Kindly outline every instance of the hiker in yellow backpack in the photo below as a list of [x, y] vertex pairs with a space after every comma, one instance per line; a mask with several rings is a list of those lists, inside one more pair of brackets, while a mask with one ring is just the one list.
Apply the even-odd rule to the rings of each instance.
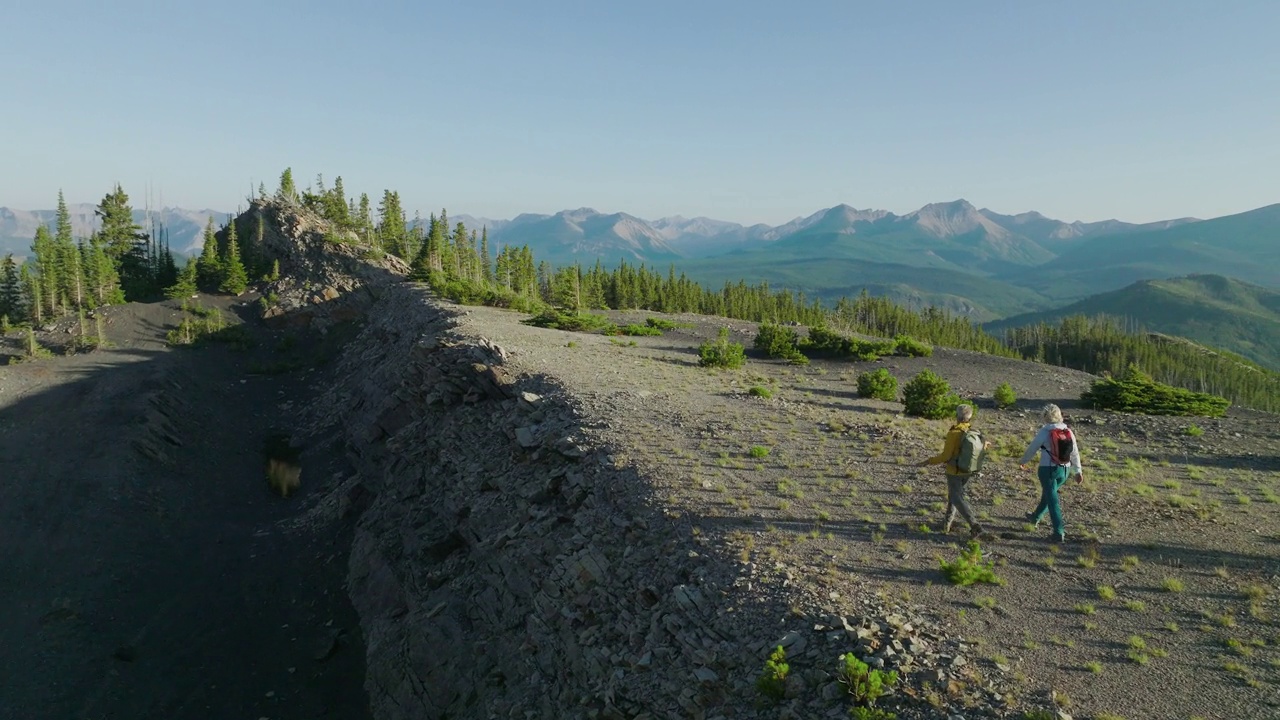
[[944, 533], [949, 533], [957, 512], [969, 525], [971, 535], [976, 537], [982, 534], [983, 530], [966, 499], [966, 484], [981, 468], [983, 452], [990, 447], [990, 443], [983, 441], [980, 432], [971, 428], [973, 409], [971, 405], [959, 405], [956, 410], [956, 422], [947, 433], [941, 453], [921, 462], [920, 466], [944, 464], [947, 481], [948, 497]]

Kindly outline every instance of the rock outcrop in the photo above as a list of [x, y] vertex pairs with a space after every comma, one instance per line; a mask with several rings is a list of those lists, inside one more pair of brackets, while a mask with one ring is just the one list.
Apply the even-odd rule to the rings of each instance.
[[235, 220], [241, 234], [253, 233], [256, 246], [268, 259], [279, 262], [279, 277], [262, 288], [263, 297], [271, 299], [264, 306], [263, 317], [274, 327], [307, 328], [323, 332], [335, 324], [361, 317], [387, 284], [400, 281], [409, 271], [408, 265], [398, 257], [357, 243], [354, 233], [332, 231], [326, 221], [305, 208], [275, 199], [259, 199]]

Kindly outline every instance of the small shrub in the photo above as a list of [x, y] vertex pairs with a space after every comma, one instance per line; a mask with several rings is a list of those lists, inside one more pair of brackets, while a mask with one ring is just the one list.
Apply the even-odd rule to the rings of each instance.
[[1116, 592], [1112, 586], [1099, 586], [1097, 589], [1097, 593], [1100, 599], [1107, 601], [1115, 600]]
[[699, 364], [704, 367], [737, 368], [745, 364], [746, 359], [743, 345], [729, 341], [729, 331], [725, 328], [721, 328], [716, 341], [704, 342], [699, 348]]
[[1005, 409], [1014, 405], [1018, 399], [1010, 384], [1006, 382], [999, 385], [994, 392], [994, 400], [997, 407], [1001, 409]]
[[884, 367], [873, 371], [864, 372], [857, 377], [857, 392], [860, 397], [877, 399], [891, 402], [897, 400], [898, 380]]
[[646, 325], [649, 327], [654, 328], [660, 331], [670, 331], [682, 326], [680, 324], [666, 319], [650, 317], [646, 319]]
[[956, 408], [961, 402], [960, 398], [951, 392], [949, 385], [946, 381], [930, 370], [923, 370], [915, 376], [903, 388], [905, 412], [907, 415], [934, 419], [940, 419], [953, 416]]
[[629, 324], [620, 328], [620, 334], [628, 336], [660, 336], [663, 334], [661, 329], [647, 325]]
[[773, 394], [771, 390], [763, 386], [752, 386], [748, 391], [749, 395], [766, 399], [771, 398]]
[[753, 343], [754, 348], [762, 351], [765, 355], [772, 358], [785, 359], [794, 363], [803, 364], [808, 362], [808, 358], [803, 355], [799, 349], [800, 340], [798, 334], [794, 329], [771, 323], [761, 323]]
[[999, 585], [1003, 585], [1004, 581], [995, 575], [993, 563], [989, 560], [984, 562], [982, 556], [981, 548], [977, 540], [971, 540], [966, 549], [962, 550], [958, 558], [953, 561], [940, 561], [941, 568], [948, 581], [955, 585], [967, 586], [979, 582]]
[[806, 339], [801, 343], [800, 348], [805, 354], [817, 354], [840, 359], [850, 359], [860, 361], [873, 361], [884, 355], [893, 354], [896, 344], [892, 341], [867, 341], [846, 337], [821, 326], [811, 327]]
[[1227, 399], [1206, 393], [1195, 392], [1159, 383], [1132, 364], [1121, 378], [1103, 378], [1094, 382], [1090, 389], [1080, 396], [1086, 407], [1104, 410], [1154, 415], [1193, 416], [1221, 417], [1231, 405]]
[[930, 357], [934, 349], [930, 345], [905, 335], [897, 335], [894, 340], [894, 354], [909, 357]]
[[597, 330], [604, 330], [613, 326], [606, 317], [590, 313], [573, 313], [565, 312], [554, 309], [546, 309], [533, 317], [523, 322], [531, 326], [568, 331], [587, 332]]
[[1184, 584], [1179, 579], [1172, 577], [1166, 577], [1162, 583], [1162, 587], [1166, 592], [1177, 593], [1184, 591]]
[[872, 706], [876, 700], [888, 692], [898, 679], [897, 671], [885, 672], [877, 669], [873, 670], [852, 653], [847, 653], [839, 656], [840, 665], [837, 671], [837, 678], [857, 704]]
[[776, 702], [783, 700], [785, 696], [785, 682], [789, 672], [789, 666], [786, 662], [786, 654], [783, 646], [777, 646], [766, 662], [762, 674], [757, 678], [756, 685], [758, 691], [767, 698]]
[[750, 447], [749, 451], [749, 455], [754, 458], [760, 459], [766, 457], [770, 454], [770, 449], [764, 446], [755, 445]]
[[1204, 434], [1204, 430], [1196, 425], [1193, 424], [1188, 426], [1185, 430], [1185, 434], [1191, 437], [1199, 437]]

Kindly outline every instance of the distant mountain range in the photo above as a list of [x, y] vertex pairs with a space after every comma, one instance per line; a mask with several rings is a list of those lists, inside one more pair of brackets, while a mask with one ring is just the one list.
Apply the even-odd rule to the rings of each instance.
[[[777, 226], [742, 224], [703, 217], [667, 217], [650, 221], [625, 213], [602, 213], [587, 207], [550, 214], [523, 214], [507, 221], [452, 214], [448, 221], [488, 230], [491, 245], [529, 245], [537, 258], [555, 264], [627, 261], [662, 266], [674, 263], [692, 278], [710, 285], [745, 279], [803, 291], [810, 297], [833, 298], [866, 290], [915, 306], [937, 305], [982, 321], [1051, 309], [1098, 293], [1121, 289], [1137, 281], [1207, 273], [1236, 278], [1265, 287], [1280, 288], [1280, 204], [1206, 221], [1187, 217], [1142, 225], [1113, 220], [1089, 223], [1059, 221], [1035, 212], [1006, 215], [957, 200], [930, 204], [907, 214], [837, 205]], [[201, 230], [210, 214], [220, 226], [226, 213], [168, 208], [153, 214], [167, 230], [172, 248], [183, 253], [199, 248]], [[26, 255], [37, 224], [52, 222], [53, 210], [19, 211], [0, 208], [0, 251]], [[86, 236], [95, 225], [93, 205], [71, 206], [76, 233]], [[139, 223], [145, 223], [142, 211], [134, 211]]]
[[[198, 252], [202, 243], [202, 234], [209, 217], [213, 217], [216, 227], [225, 224], [229, 216], [226, 212], [207, 210], [189, 210], [178, 208], [166, 208], [151, 212], [152, 219], [164, 228], [171, 248], [176, 252], [188, 255]], [[0, 207], [0, 256], [9, 253], [19, 256], [27, 256], [38, 225], [44, 224], [52, 229], [55, 221], [56, 210], [26, 211]], [[100, 226], [95, 213], [95, 204], [68, 204], [74, 233], [79, 237], [87, 237]], [[147, 211], [135, 209], [133, 215], [139, 225], [148, 227]]]
[[[983, 274], [993, 274], [1003, 267], [1032, 265], [1047, 261], [1072, 244], [1099, 235], [1162, 229], [1195, 221], [1189, 218], [1139, 225], [1113, 220], [1091, 223], [1057, 221], [1034, 212], [1008, 216], [977, 208], [964, 200], [932, 204], [902, 216], [883, 210], [860, 210], [844, 204], [777, 226], [760, 224], [748, 226], [704, 217], [688, 218], [676, 216], [647, 221], [625, 213], [604, 214], [589, 208], [562, 211], [553, 215], [523, 214], [511, 220], [495, 220], [464, 215], [450, 218], [473, 228], [488, 227], [491, 241], [502, 244], [529, 245], [537, 255], [555, 263], [623, 259], [652, 263], [680, 259], [710, 258], [740, 251], [765, 250], [790, 256], [818, 257], [829, 251], [837, 256], [883, 262], [909, 258], [914, 266], [980, 269]], [[998, 267], [981, 267], [993, 261]]]

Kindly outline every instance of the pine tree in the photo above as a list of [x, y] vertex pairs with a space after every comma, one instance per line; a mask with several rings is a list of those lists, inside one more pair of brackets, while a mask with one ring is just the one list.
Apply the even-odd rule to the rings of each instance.
[[8, 253], [0, 264], [0, 317], [4, 318], [6, 323], [19, 322], [23, 319], [23, 306], [22, 287], [17, 264], [14, 260], [12, 253]]
[[133, 220], [129, 198], [118, 182], [113, 191], [105, 196], [95, 212], [102, 223], [98, 234], [107, 254], [115, 264], [121, 287], [127, 299], [141, 299], [155, 294], [154, 275], [150, 237]]
[[350, 224], [350, 217], [341, 176], [336, 176], [332, 191], [325, 194], [325, 208], [324, 217], [342, 229], [347, 228]]
[[246, 290], [248, 282], [246, 270], [240, 258], [238, 244], [234, 231], [234, 221], [229, 228], [229, 235], [224, 256], [222, 260], [223, 277], [219, 289], [223, 292], [238, 295]]
[[23, 294], [26, 300], [26, 305], [29, 309], [28, 318], [34, 325], [39, 326], [43, 321], [43, 316], [41, 304], [42, 300], [42, 290], [38, 276], [28, 270], [28, 266], [24, 264], [20, 269], [20, 280], [23, 290]]
[[53, 236], [45, 225], [39, 225], [31, 248], [35, 261], [35, 268], [40, 290], [35, 297], [36, 316], [42, 318], [46, 308], [50, 314], [56, 311], [58, 282], [60, 267], [56, 243]]
[[409, 259], [406, 244], [406, 226], [405, 217], [398, 193], [390, 190], [385, 190], [383, 200], [379, 207], [380, 220], [376, 230], [383, 249], [404, 259]]
[[297, 202], [298, 198], [298, 192], [292, 174], [291, 168], [286, 168], [281, 175], [279, 188], [277, 192], [277, 197], [281, 200], [291, 202]]
[[494, 280], [494, 275], [493, 260], [491, 255], [488, 241], [487, 226], [483, 226], [482, 230], [480, 250], [480, 261], [482, 265], [482, 274], [481, 279], [486, 284], [492, 284]]
[[108, 255], [105, 244], [98, 233], [94, 233], [90, 239], [84, 265], [90, 292], [96, 305], [117, 304], [124, 302], [123, 294], [119, 286], [119, 278], [114, 264]]
[[211, 292], [217, 290], [221, 283], [223, 275], [218, 245], [213, 225], [213, 219], [210, 215], [204, 232], [202, 252], [197, 262], [197, 285], [200, 290]]
[[194, 258], [188, 258], [187, 262], [174, 283], [165, 289], [165, 296], [171, 299], [184, 299], [189, 298], [198, 292], [198, 261]]
[[367, 193], [361, 193], [358, 209], [358, 214], [359, 232], [364, 242], [369, 243], [372, 241], [372, 236], [373, 226], [370, 200]]
[[84, 303], [83, 275], [79, 255], [74, 239], [70, 215], [63, 192], [59, 190], [55, 224], [54, 242], [60, 271], [57, 284], [59, 293], [71, 298], [78, 308]]

